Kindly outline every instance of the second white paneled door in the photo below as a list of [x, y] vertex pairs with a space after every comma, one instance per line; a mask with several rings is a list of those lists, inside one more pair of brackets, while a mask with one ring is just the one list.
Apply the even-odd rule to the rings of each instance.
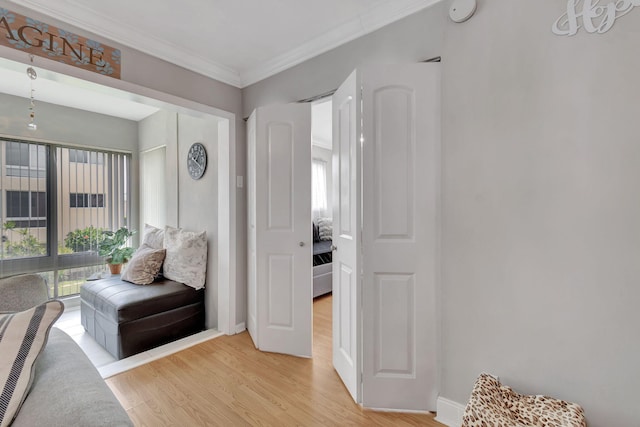
[[354, 71], [333, 96], [333, 196], [333, 244], [335, 249], [332, 256], [333, 324], [333, 365], [355, 402], [361, 402], [361, 337], [361, 282], [360, 263], [361, 251], [360, 156], [360, 92], [359, 73]]
[[333, 260], [334, 330], [333, 343], [335, 368], [356, 402], [366, 407], [395, 410], [434, 411], [437, 397], [437, 365], [436, 288], [438, 251], [437, 216], [439, 200], [440, 98], [440, 64], [404, 64], [356, 70], [335, 93], [333, 101], [334, 149], [334, 243], [337, 247]]
[[362, 165], [362, 253], [363, 389], [363, 407], [435, 412], [437, 395], [437, 362], [436, 293], [438, 237], [437, 216], [439, 202], [440, 126], [440, 64], [422, 64], [398, 65], [364, 70], [362, 74], [362, 122], [363, 126]]
[[248, 224], [249, 280], [248, 298], [249, 304], [248, 329], [256, 347], [261, 350], [307, 357], [312, 356], [312, 239], [311, 216], [311, 113], [310, 104], [288, 104], [258, 108], [250, 117], [248, 125], [248, 155], [249, 169], [248, 180], [249, 202]]

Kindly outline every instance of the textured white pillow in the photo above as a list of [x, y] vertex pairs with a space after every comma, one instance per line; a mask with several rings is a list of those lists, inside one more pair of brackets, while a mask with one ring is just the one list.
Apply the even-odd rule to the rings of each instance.
[[144, 231], [143, 239], [140, 246], [146, 245], [154, 249], [164, 249], [164, 230], [147, 224], [145, 224]]
[[191, 232], [167, 226], [164, 233], [164, 246], [166, 253], [163, 270], [163, 275], [168, 279], [183, 283], [196, 289], [204, 288], [205, 284], [207, 261], [207, 239], [205, 231], [199, 232]]
[[328, 240], [332, 240], [333, 227], [332, 226], [332, 218], [317, 218], [317, 222], [319, 230], [319, 236], [321, 241]]

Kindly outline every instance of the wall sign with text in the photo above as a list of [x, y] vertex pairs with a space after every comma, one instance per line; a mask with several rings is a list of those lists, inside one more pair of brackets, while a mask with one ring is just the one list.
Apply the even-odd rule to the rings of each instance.
[[640, 0], [610, 0], [608, 4], [599, 0], [567, 0], [567, 7], [566, 12], [556, 20], [552, 27], [553, 33], [558, 35], [569, 36], [577, 34], [578, 30], [582, 28], [589, 33], [597, 33], [601, 34], [610, 30], [613, 26], [616, 20], [632, 11], [635, 7], [640, 6]]
[[47, 24], [24, 16], [0, 7], [0, 44], [12, 48], [26, 52], [30, 54], [50, 59], [90, 71], [119, 79], [121, 75], [121, 54], [119, 50]]

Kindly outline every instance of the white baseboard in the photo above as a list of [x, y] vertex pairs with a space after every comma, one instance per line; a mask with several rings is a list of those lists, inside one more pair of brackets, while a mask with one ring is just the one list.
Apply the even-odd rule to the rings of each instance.
[[435, 420], [449, 427], [460, 427], [462, 424], [462, 419], [465, 407], [465, 405], [456, 402], [442, 397], [438, 397], [437, 402], [437, 415]]
[[245, 331], [246, 330], [246, 326], [245, 322], [240, 322], [242, 323], [237, 324], [235, 328], [235, 333], [238, 334]]

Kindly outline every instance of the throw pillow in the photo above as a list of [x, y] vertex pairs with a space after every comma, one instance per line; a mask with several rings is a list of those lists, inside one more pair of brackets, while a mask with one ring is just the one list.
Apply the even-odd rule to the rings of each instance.
[[319, 231], [320, 240], [332, 240], [332, 235], [333, 231], [332, 226], [332, 218], [318, 218], [317, 220]]
[[146, 223], [144, 227], [144, 232], [143, 239], [141, 243], [142, 245], [146, 245], [154, 249], [163, 249], [164, 245], [164, 230], [150, 225]]
[[64, 306], [61, 301], [53, 300], [21, 312], [0, 315], [0, 352], [2, 363], [0, 363], [0, 427], [5, 427], [10, 425], [18, 412], [31, 387], [36, 359], [46, 344], [51, 326], [63, 312]]
[[155, 249], [143, 243], [138, 249], [127, 264], [121, 278], [126, 281], [136, 284], [144, 285], [152, 283], [162, 267], [166, 253], [166, 249]]
[[197, 289], [203, 288], [205, 284], [207, 261], [207, 239], [205, 231], [199, 232], [192, 232], [165, 226], [164, 246], [166, 250], [166, 256], [163, 269], [163, 273], [166, 278], [176, 281]]

